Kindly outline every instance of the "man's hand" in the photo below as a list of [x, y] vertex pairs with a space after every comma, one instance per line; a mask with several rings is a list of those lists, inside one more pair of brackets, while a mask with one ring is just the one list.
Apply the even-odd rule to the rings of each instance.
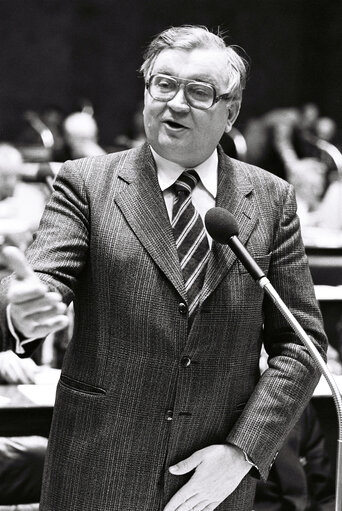
[[33, 360], [29, 358], [22, 359], [17, 356], [13, 351], [10, 350], [0, 353], [0, 379], [8, 383], [23, 384], [31, 384], [35, 382], [35, 376], [38, 370], [37, 366]]
[[195, 469], [195, 472], [191, 478], [172, 498], [163, 510], [166, 511], [212, 511], [225, 499], [233, 492], [250, 469], [251, 465], [246, 461], [242, 450], [235, 446], [231, 445], [212, 445], [196, 452], [188, 458], [169, 468], [170, 472], [175, 475], [180, 475], [185, 474]]
[[23, 254], [18, 248], [10, 246], [6, 246], [2, 248], [2, 255], [5, 259], [8, 266], [16, 273], [16, 278], [11, 281], [8, 292], [8, 300], [11, 305], [10, 312], [11, 318], [14, 328], [22, 334], [25, 338], [44, 337], [53, 332], [62, 329], [68, 325], [68, 318], [64, 314], [66, 310], [66, 306], [62, 301], [61, 294], [54, 292], [49, 292], [47, 288], [39, 279], [28, 264]]

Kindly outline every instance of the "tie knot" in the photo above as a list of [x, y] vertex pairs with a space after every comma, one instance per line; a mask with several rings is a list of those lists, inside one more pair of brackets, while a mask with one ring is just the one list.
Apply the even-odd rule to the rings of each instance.
[[186, 192], [184, 193], [190, 194], [198, 182], [199, 181], [199, 177], [196, 171], [192, 169], [188, 169], [190, 170], [185, 170], [174, 184], [174, 189], [177, 195], [180, 192]]

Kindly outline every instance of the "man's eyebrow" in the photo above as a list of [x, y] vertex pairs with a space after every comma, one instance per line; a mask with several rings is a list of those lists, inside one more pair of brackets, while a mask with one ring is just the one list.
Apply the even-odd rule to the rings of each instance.
[[[186, 80], [192, 81], [196, 81], [210, 84], [214, 86], [218, 86], [214, 82], [213, 77], [210, 76], [206, 74], [202, 75], [201, 73], [200, 75], [196, 75], [190, 78], [186, 78]], [[157, 71], [153, 72], [153, 74], [162, 74], [170, 76], [176, 78], [183, 79], [183, 78], [174, 74], [170, 71], [162, 68]]]
[[171, 72], [166, 69], [161, 68], [156, 71], [154, 69], [153, 74], [162, 74], [172, 76], [174, 76], [172, 72]]

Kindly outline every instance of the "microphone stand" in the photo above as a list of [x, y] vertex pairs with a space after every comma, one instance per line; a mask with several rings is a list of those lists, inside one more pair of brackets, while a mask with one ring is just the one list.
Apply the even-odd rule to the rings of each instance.
[[322, 357], [312, 341], [287, 307], [261, 269], [237, 236], [238, 232], [238, 227], [235, 219], [231, 213], [223, 208], [217, 207], [207, 211], [205, 222], [207, 231], [216, 242], [228, 245], [232, 250], [251, 276], [259, 285], [270, 298], [274, 304], [290, 325], [299, 338], [306, 347], [329, 384], [336, 407], [338, 419], [338, 427], [339, 431], [337, 445], [336, 482], [336, 492], [335, 511], [342, 511], [342, 405], [342, 397], [335, 380]]
[[338, 424], [337, 456], [336, 461], [336, 492], [335, 511], [342, 511], [342, 399], [341, 394], [335, 380], [322, 357], [312, 341], [301, 326], [280, 297], [268, 279], [263, 275], [257, 282], [270, 298], [281, 313], [291, 326], [302, 342], [307, 348], [326, 379], [330, 387], [337, 411]]

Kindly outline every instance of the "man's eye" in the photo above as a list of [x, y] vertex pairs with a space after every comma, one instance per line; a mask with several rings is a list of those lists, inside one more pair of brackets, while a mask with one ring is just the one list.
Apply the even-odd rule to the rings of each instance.
[[161, 89], [166, 90], [170, 90], [174, 88], [174, 87], [173, 83], [169, 81], [164, 79], [165, 80], [162, 80], [158, 81], [157, 86]]
[[198, 86], [192, 86], [191, 88], [191, 92], [192, 96], [197, 98], [200, 99], [207, 99], [211, 97], [212, 95], [212, 91], [209, 89], [204, 87]]

